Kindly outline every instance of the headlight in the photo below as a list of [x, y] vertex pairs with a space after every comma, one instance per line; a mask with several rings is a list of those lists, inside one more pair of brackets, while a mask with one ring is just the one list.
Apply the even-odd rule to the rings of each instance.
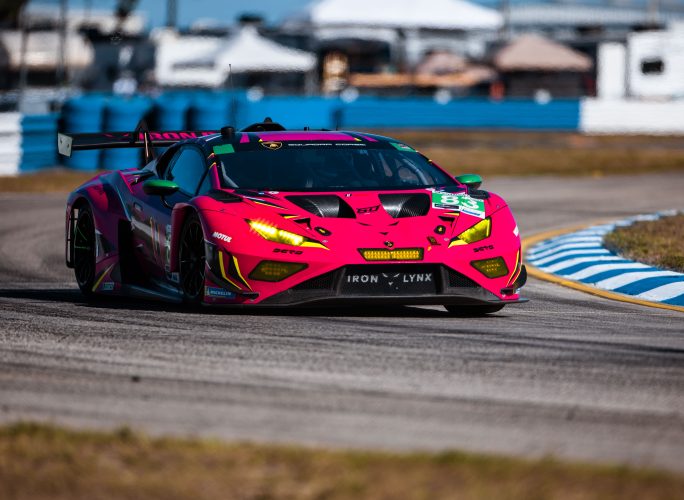
[[470, 244], [484, 239], [490, 236], [491, 232], [491, 218], [486, 218], [464, 231], [454, 238], [453, 238], [449, 244], [449, 248], [454, 246]]
[[397, 249], [393, 250], [385, 249], [358, 249], [365, 260], [370, 261], [410, 260], [423, 260], [423, 248], [408, 248], [406, 249]]
[[481, 273], [489, 278], [496, 278], [504, 276], [508, 274], [508, 269], [503, 258], [501, 257], [497, 257], [495, 258], [473, 261], [470, 264]]
[[261, 261], [252, 271], [249, 276], [250, 279], [255, 280], [271, 282], [278, 282], [283, 280], [307, 268], [307, 264], [303, 263], [284, 262], [276, 261]]
[[297, 234], [290, 232], [262, 222], [248, 220], [247, 222], [253, 230], [266, 239], [273, 242], [297, 246], [301, 246], [306, 240], [306, 238]]

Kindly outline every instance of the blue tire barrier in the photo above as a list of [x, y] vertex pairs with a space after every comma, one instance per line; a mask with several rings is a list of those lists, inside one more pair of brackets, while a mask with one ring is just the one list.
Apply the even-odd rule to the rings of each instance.
[[[107, 103], [105, 110], [104, 128], [108, 131], [118, 132], [133, 131], [139, 122], [152, 108], [153, 103], [149, 98], [138, 96], [129, 98], [112, 97]], [[142, 161], [142, 150], [138, 148], [122, 148], [118, 149], [107, 149], [103, 151], [101, 167], [106, 170], [118, 170], [141, 167]]]
[[313, 129], [333, 129], [337, 126], [336, 111], [341, 107], [341, 101], [336, 98], [315, 97], [301, 98], [284, 97], [266, 97], [258, 101], [251, 102], [244, 98], [240, 98], [240, 112], [237, 125], [240, 128], [262, 121], [266, 117], [270, 117], [275, 121], [282, 123], [285, 127], [293, 129], [301, 129], [308, 126]]
[[341, 127], [346, 128], [475, 128], [504, 129], [531, 129], [577, 131], [579, 124], [580, 105], [578, 100], [556, 100], [543, 104], [528, 100], [516, 100], [496, 101], [463, 99], [441, 104], [427, 98], [398, 99], [360, 98], [355, 101], [344, 105], [341, 110]]
[[58, 126], [58, 114], [48, 114], [46, 115], [23, 115], [21, 121], [22, 134], [21, 147], [21, 156], [19, 167], [21, 172], [35, 171], [43, 168], [56, 166], [57, 162], [57, 146], [56, 137]]
[[155, 124], [154, 129], [164, 131], [185, 130], [188, 126], [188, 114], [191, 103], [191, 97], [185, 94], [174, 93], [171, 93], [160, 96], [155, 103]]
[[189, 129], [193, 130], [218, 130], [222, 127], [230, 124], [232, 100], [227, 93], [202, 93], [195, 96], [191, 105]]
[[[539, 103], [532, 100], [516, 100], [492, 101], [485, 99], [456, 99], [442, 104], [431, 98], [415, 97], [402, 99], [398, 98], [360, 97], [348, 103], [339, 98], [288, 96], [270, 96], [250, 100], [245, 92], [211, 91], [175, 91], [164, 94], [154, 100], [139, 96], [128, 99], [94, 94], [70, 100], [65, 104], [62, 115], [66, 132], [133, 131], [139, 119], [154, 106], [154, 128], [161, 130], [218, 130], [229, 123], [239, 129], [252, 123], [259, 122], [268, 116], [291, 129], [300, 129], [305, 127], [334, 129], [407, 128], [417, 129], [436, 128], [545, 130], [578, 131], [580, 123], [580, 100], [554, 100], [547, 103]], [[73, 168], [87, 170], [99, 168], [117, 169], [140, 165], [140, 150], [108, 150], [103, 152], [95, 151], [79, 151], [61, 162]]]
[[[62, 110], [63, 123], [65, 132], [82, 133], [94, 133], [103, 131], [103, 117], [106, 100], [104, 95], [95, 94], [67, 100]], [[72, 153], [71, 157], [60, 159], [68, 167], [79, 170], [95, 170], [99, 168], [101, 151], [77, 151]]]

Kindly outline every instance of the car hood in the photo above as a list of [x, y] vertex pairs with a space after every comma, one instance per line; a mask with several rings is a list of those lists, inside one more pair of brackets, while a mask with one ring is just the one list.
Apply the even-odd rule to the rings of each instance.
[[233, 191], [222, 191], [217, 195], [203, 197], [198, 208], [227, 215], [226, 225], [235, 225], [234, 217], [264, 222], [308, 237], [332, 246], [366, 246], [371, 247], [444, 244], [457, 234], [467, 229], [483, 219], [506, 207], [504, 200], [496, 194], [479, 191], [429, 189], [330, 192], [272, 192], [239, 190]]

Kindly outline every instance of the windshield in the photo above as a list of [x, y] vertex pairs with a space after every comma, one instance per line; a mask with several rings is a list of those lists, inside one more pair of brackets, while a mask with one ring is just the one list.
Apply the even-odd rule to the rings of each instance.
[[407, 150], [400, 150], [385, 143], [379, 143], [374, 147], [369, 147], [365, 144], [329, 144], [325, 145], [276, 143], [277, 149], [262, 147], [219, 155], [221, 162], [221, 181], [224, 188], [235, 188], [279, 191], [393, 189], [411, 189], [455, 185], [455, 180], [432, 164], [420, 154], [402, 145]]

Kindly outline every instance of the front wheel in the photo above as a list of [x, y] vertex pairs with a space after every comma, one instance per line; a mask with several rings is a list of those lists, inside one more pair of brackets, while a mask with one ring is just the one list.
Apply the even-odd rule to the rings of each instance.
[[485, 316], [485, 315], [497, 312], [504, 308], [505, 304], [493, 304], [491, 305], [473, 305], [469, 306], [451, 305], [444, 305], [445, 309], [451, 314], [455, 316], [466, 317], [472, 317]]
[[204, 235], [201, 223], [195, 212], [187, 217], [181, 233], [179, 253], [179, 270], [180, 280], [184, 301], [189, 304], [194, 305], [200, 304], [204, 298], [205, 268], [206, 259], [205, 254], [205, 242]]

